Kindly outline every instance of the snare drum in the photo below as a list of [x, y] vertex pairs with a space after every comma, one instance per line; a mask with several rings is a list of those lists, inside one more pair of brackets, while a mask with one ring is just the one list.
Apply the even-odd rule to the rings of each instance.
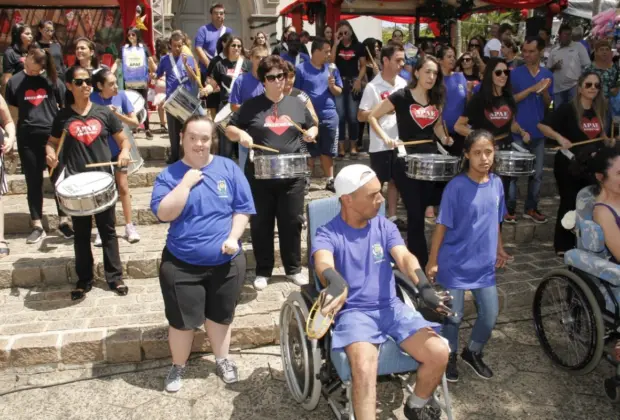
[[273, 155], [268, 155], [254, 156], [254, 170], [256, 179], [288, 179], [306, 177], [310, 175], [308, 164], [309, 154], [277, 154]]
[[74, 216], [88, 216], [100, 213], [106, 210], [115, 204], [118, 198], [114, 177], [110, 174], [106, 172], [96, 171], [92, 171], [72, 175], [61, 181], [56, 187], [56, 193], [60, 207], [67, 215]]
[[448, 181], [458, 174], [460, 159], [455, 156], [432, 154], [411, 154], [406, 157], [407, 165], [407, 177], [418, 180], [431, 181]]
[[200, 100], [189, 92], [184, 87], [179, 86], [165, 102], [164, 105], [164, 109], [173, 116], [183, 123], [194, 114], [205, 115], [207, 114], [202, 108]]
[[144, 164], [144, 160], [141, 156], [138, 148], [136, 140], [135, 140], [131, 129], [123, 123], [125, 133], [129, 140], [131, 146], [130, 151], [130, 155], [131, 161], [135, 161], [129, 164], [127, 168], [127, 174], [130, 175], [138, 171]]
[[138, 120], [139, 124], [143, 124], [147, 117], [146, 102], [141, 94], [133, 90], [125, 90], [125, 93], [132, 104], [134, 109], [134, 113], [135, 113]]
[[518, 177], [521, 176], [530, 176], [535, 172], [534, 168], [535, 154], [513, 151], [495, 151], [495, 157], [496, 173], [502, 176]]
[[214, 121], [217, 126], [224, 131], [228, 124], [234, 113], [232, 109], [230, 104], [225, 105], [216, 115]]

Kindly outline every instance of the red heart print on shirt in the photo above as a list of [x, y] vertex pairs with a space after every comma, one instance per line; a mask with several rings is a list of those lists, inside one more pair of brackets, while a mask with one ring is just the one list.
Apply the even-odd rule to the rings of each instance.
[[590, 119], [586, 117], [583, 117], [581, 127], [582, 125], [582, 131], [587, 135], [590, 140], [598, 136], [601, 131], [601, 127], [599, 121], [597, 117]]
[[351, 59], [355, 58], [355, 51], [353, 50], [346, 50], [342, 49], [344, 50], [340, 50], [339, 54], [337, 55], [341, 58], [347, 61], [351, 60]]
[[277, 135], [281, 135], [292, 125], [288, 119], [282, 116], [278, 117], [272, 115], [268, 115], [265, 119], [264, 127], [268, 128]]
[[390, 91], [385, 91], [380, 94], [381, 101], [382, 100], [386, 99], [390, 95]]
[[498, 108], [494, 108], [490, 111], [486, 109], [484, 111], [486, 119], [490, 122], [497, 128], [502, 127], [512, 120], [512, 111], [507, 105], [503, 105]]
[[417, 104], [412, 104], [410, 107], [410, 114], [412, 118], [418, 125], [422, 130], [434, 123], [438, 118], [439, 112], [435, 106], [431, 105], [424, 107]]
[[102, 125], [100, 121], [96, 119], [90, 118], [85, 121], [77, 120], [72, 121], [69, 125], [69, 134], [77, 140], [83, 143], [87, 146], [90, 146], [93, 142], [101, 133], [102, 129]]
[[47, 93], [45, 89], [41, 88], [35, 91], [31, 89], [26, 90], [25, 95], [25, 99], [35, 106], [38, 106], [41, 102], [42, 104], [43, 100], [47, 98]]

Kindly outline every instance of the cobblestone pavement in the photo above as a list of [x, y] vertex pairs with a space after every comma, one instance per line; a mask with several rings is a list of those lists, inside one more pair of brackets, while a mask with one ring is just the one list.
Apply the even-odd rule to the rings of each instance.
[[[0, 418], [16, 420], [49, 419], [149, 419], [199, 419], [264, 420], [273, 419], [320, 420], [334, 418], [324, 398], [314, 412], [307, 412], [292, 399], [283, 377], [279, 346], [270, 346], [233, 353], [240, 370], [241, 382], [226, 386], [214, 375], [214, 361], [212, 356], [196, 357], [190, 361], [183, 389], [176, 394], [164, 394], [162, 384], [168, 366], [134, 373], [129, 373], [12, 393], [0, 396]], [[573, 420], [580, 419], [620, 419], [619, 411], [607, 401], [603, 392], [602, 382], [611, 372], [611, 368], [603, 362], [592, 374], [574, 377], [555, 369], [543, 354], [536, 340], [528, 310], [502, 317], [485, 352], [487, 360], [496, 373], [493, 379], [484, 381], [473, 375], [467, 367], [460, 363], [461, 379], [458, 384], [450, 385], [456, 419], [462, 420], [523, 419]], [[398, 382], [383, 378], [378, 385], [378, 419], [404, 419], [402, 411], [403, 392]], [[470, 328], [465, 322], [461, 338], [466, 338]]]

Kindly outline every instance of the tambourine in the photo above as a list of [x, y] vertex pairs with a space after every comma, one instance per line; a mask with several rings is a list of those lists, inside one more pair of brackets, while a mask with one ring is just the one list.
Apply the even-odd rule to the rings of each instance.
[[[308, 318], [306, 322], [306, 334], [309, 339], [314, 339], [319, 340], [327, 333], [334, 319], [335, 313], [330, 313], [325, 316], [321, 313], [321, 311], [325, 304], [325, 293], [321, 293], [319, 297], [315, 302], [309, 312]], [[335, 299], [339, 299], [344, 293], [345, 299], [348, 293], [348, 288], [345, 288], [343, 293], [332, 298]]]

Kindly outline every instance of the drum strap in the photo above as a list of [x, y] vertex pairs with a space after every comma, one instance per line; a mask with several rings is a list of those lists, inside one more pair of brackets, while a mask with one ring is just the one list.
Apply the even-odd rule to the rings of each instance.
[[295, 66], [298, 66], [300, 63], [301, 59], [301, 55], [302, 54], [298, 53], [295, 59]]
[[235, 81], [237, 79], [241, 72], [242, 67], [244, 60], [242, 56], [240, 56], [236, 63], [236, 65], [232, 77], [231, 81], [230, 86], [226, 86], [223, 82], [222, 85], [226, 90], [230, 93]]
[[[170, 61], [171, 65], [174, 75], [178, 80], [181, 85], [184, 81], [181, 75], [181, 72], [178, 67], [177, 63], [171, 53], [168, 54]], [[179, 60], [182, 60], [181, 56], [180, 58], [179, 56]]]
[[[218, 39], [222, 37], [225, 33], [227, 29], [226, 26], [222, 25], [222, 26], [220, 29]], [[205, 50], [204, 51], [205, 53], [209, 59], [210, 61], [213, 57]]]

